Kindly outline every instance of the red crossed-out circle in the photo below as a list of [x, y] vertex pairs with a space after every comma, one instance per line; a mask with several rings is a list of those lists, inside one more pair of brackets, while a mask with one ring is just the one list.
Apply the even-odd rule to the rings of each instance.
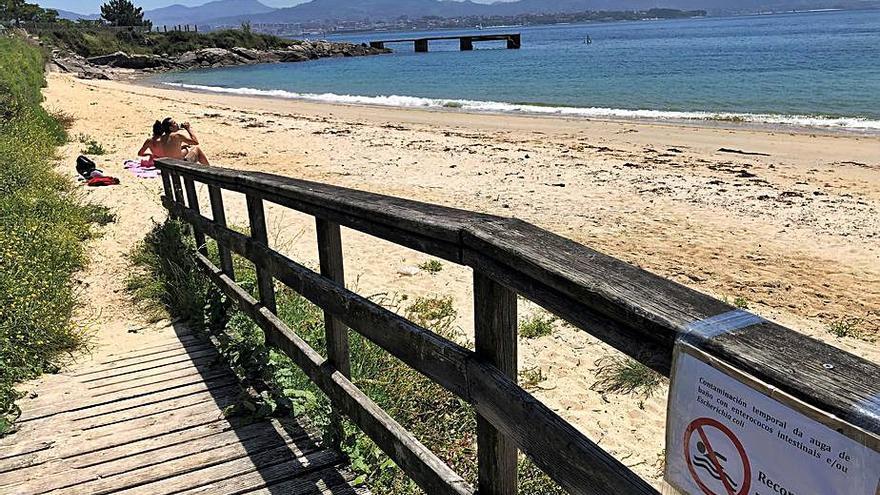
[[[690, 423], [686, 429], [684, 436], [684, 452], [690, 474], [705, 495], [747, 495], [751, 485], [751, 468], [743, 445], [727, 426], [711, 418], [698, 418]], [[740, 489], [737, 493], [727, 480], [724, 471], [715, 454], [704, 431], [704, 427], [714, 428], [720, 431], [729, 438], [736, 449], [742, 461], [744, 480]], [[713, 465], [720, 474], [726, 493], [718, 494], [709, 489], [699, 477], [693, 466], [689, 451], [691, 436], [696, 431], [706, 447], [708, 456]]]

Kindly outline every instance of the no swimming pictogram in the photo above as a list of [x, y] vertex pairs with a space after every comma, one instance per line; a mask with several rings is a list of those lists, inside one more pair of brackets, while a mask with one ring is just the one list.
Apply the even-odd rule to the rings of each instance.
[[751, 484], [751, 467], [743, 445], [727, 426], [711, 418], [698, 418], [689, 424], [684, 433], [684, 453], [690, 474], [695, 482], [705, 495], [747, 495]]

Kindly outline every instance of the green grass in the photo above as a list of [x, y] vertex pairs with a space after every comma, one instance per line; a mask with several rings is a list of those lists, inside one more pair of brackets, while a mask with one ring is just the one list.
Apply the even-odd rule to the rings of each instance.
[[828, 327], [828, 331], [833, 335], [839, 338], [847, 337], [858, 338], [863, 338], [863, 333], [861, 330], [862, 319], [847, 317], [832, 322]]
[[532, 339], [551, 335], [553, 332], [553, 324], [557, 319], [553, 316], [540, 311], [536, 311], [519, 322], [519, 333], [523, 338]]
[[[194, 267], [190, 253], [195, 250], [192, 238], [180, 223], [169, 221], [156, 227], [132, 253], [133, 273], [128, 282], [130, 293], [158, 318], [155, 308], [161, 306], [173, 316], [182, 318], [193, 327], [211, 331], [221, 341], [221, 352], [239, 376], [254, 384], [263, 382], [259, 395], [230, 408], [229, 414], [267, 415], [292, 414], [307, 416], [330, 444], [334, 443], [330, 404], [327, 398], [285, 354], [266, 346], [262, 331], [247, 317], [229, 304]], [[476, 417], [472, 407], [410, 368], [355, 332], [349, 331], [352, 381], [444, 461], [472, 484], [476, 483]], [[342, 421], [345, 436], [341, 440], [341, 449], [349, 458], [359, 482], [367, 483], [375, 494], [405, 495], [422, 493], [372, 441], [348, 421]], [[279, 286], [276, 294], [279, 317], [320, 354], [325, 354], [323, 312], [287, 287]], [[405, 317], [449, 339], [457, 339], [456, 326], [457, 312], [450, 297], [424, 297], [413, 299], [400, 296], [391, 301]], [[528, 461], [522, 458], [519, 467], [523, 493], [553, 495], [565, 493]], [[235, 257], [237, 283], [253, 294], [256, 289], [253, 265]], [[217, 262], [215, 245], [209, 243], [210, 256]]]
[[749, 307], [749, 302], [744, 297], [740, 296], [737, 296], [733, 301], [733, 305], [738, 308], [741, 309], [748, 309]]
[[609, 356], [598, 361], [597, 380], [591, 388], [602, 393], [611, 393], [634, 394], [646, 399], [652, 396], [665, 382], [662, 376], [639, 362], [627, 357]]
[[419, 265], [418, 268], [433, 275], [440, 272], [443, 268], [443, 264], [438, 260], [433, 259], [425, 262]]
[[64, 127], [41, 107], [43, 79], [43, 57], [40, 49], [17, 37], [0, 38], [0, 268], [0, 407], [0, 436], [10, 431], [17, 414], [15, 383], [48, 372], [56, 371], [66, 356], [84, 344], [83, 332], [70, 321], [78, 300], [72, 278], [86, 263], [84, 241], [93, 236], [90, 222], [106, 215], [106, 210], [82, 204], [71, 181], [55, 171], [52, 163], [58, 146], [67, 140]]
[[98, 156], [107, 154], [108, 152], [100, 143], [93, 139], [84, 142], [85, 146], [81, 151], [82, 154], [87, 155], [93, 155]]

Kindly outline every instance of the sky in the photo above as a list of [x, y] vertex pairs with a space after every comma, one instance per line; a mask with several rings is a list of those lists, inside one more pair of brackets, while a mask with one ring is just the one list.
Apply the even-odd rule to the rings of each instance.
[[[45, 8], [60, 9], [83, 14], [91, 14], [100, 12], [100, 6], [107, 0], [36, 0], [36, 3]], [[180, 4], [190, 6], [195, 6], [204, 4], [212, 0], [133, 0], [134, 4], [145, 9], [149, 10], [174, 4]], [[287, 7], [308, 1], [309, 0], [260, 0], [263, 4], [275, 7]], [[498, 0], [472, 0], [478, 3], [491, 3]], [[501, 1], [512, 1], [510, 0], [499, 0]]]

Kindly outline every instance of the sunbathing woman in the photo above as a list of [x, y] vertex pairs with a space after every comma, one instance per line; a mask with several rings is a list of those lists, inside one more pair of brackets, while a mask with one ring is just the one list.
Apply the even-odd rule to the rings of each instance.
[[150, 156], [154, 158], [172, 158], [209, 165], [208, 159], [199, 146], [199, 142], [188, 122], [184, 122], [181, 127], [171, 118], [169, 117], [160, 122], [156, 121], [153, 126], [153, 137], [145, 141], [138, 156]]

